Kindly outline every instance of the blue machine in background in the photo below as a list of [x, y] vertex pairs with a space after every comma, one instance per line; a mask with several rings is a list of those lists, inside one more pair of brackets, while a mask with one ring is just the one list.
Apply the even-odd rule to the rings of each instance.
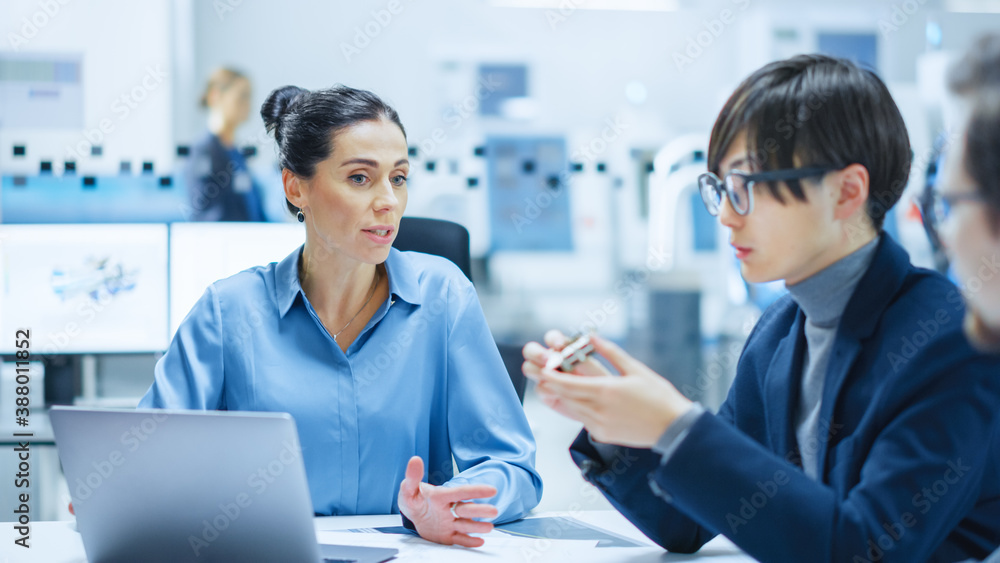
[[162, 223], [189, 220], [185, 212], [188, 205], [186, 190], [170, 176], [155, 176], [151, 174], [111, 176], [78, 176], [72, 173], [59, 176], [43, 174], [34, 176], [3, 176], [0, 180], [0, 222], [10, 224], [55, 223], [88, 223], [92, 222], [111, 223]]
[[[59, 176], [51, 172], [51, 163], [42, 163], [42, 172], [32, 175], [7, 174], [0, 177], [0, 223], [18, 224], [113, 223], [166, 223], [191, 221], [191, 211], [188, 190], [181, 168], [184, 160], [178, 160], [177, 170], [165, 175], [153, 173], [151, 162], [142, 164], [142, 173], [133, 174], [128, 162], [123, 162], [122, 173], [117, 175], [87, 175], [68, 170]], [[251, 169], [255, 181], [265, 187], [262, 191], [265, 216], [274, 221], [288, 219], [279, 173], [267, 165]], [[184, 154], [183, 147], [179, 147], [178, 154]]]
[[488, 162], [489, 201], [492, 251], [573, 251], [572, 229], [568, 191], [565, 180], [568, 168], [565, 139], [560, 137], [547, 138], [537, 137], [489, 137], [486, 143], [486, 154]]

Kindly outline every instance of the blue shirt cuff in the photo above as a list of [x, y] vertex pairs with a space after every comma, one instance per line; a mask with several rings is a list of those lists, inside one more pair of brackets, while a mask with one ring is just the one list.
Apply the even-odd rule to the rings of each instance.
[[661, 454], [661, 464], [666, 464], [683, 441], [687, 436], [693, 426], [706, 411], [699, 403], [695, 402], [688, 410], [671, 424], [667, 428], [652, 447], [652, 450]]

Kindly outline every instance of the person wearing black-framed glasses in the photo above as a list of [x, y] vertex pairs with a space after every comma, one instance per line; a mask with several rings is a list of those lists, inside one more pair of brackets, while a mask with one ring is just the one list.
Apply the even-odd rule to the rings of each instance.
[[[977, 348], [1000, 357], [1000, 156], [1000, 87], [993, 91], [981, 93], [975, 102], [963, 136], [946, 158], [942, 174], [943, 181], [934, 194], [935, 212], [930, 217], [934, 227], [940, 234], [968, 308], [965, 320], [965, 333]], [[988, 563], [1000, 563], [1000, 549], [984, 560]]]
[[953, 143], [949, 132], [963, 125], [978, 94], [985, 90], [1000, 88], [1000, 33], [993, 32], [979, 36], [961, 58], [950, 67], [947, 74], [947, 84], [948, 96], [945, 101], [944, 114], [944, 129], [936, 140], [926, 168], [926, 180], [918, 200], [922, 215], [924, 228], [930, 245], [935, 267], [941, 273], [949, 272], [949, 259], [945, 250], [941, 235], [932, 216], [939, 173], [949, 148]]
[[1000, 453], [994, 447], [995, 412], [1000, 412], [1000, 359], [975, 351], [962, 334], [963, 305], [953, 285], [938, 273], [914, 267], [906, 253], [881, 226], [906, 185], [912, 157], [904, 121], [884, 84], [875, 74], [844, 60], [811, 54], [769, 64], [746, 79], [727, 101], [712, 130], [706, 172], [698, 181], [705, 206], [727, 229], [746, 282], [784, 281], [790, 292], [765, 310], [743, 347], [730, 393], [716, 415], [687, 399], [668, 381], [607, 340], [593, 334], [590, 342], [619, 375], [590, 358], [567, 373], [546, 367], [566, 340], [557, 330], [546, 333], [545, 344], [526, 344], [524, 370], [547, 405], [585, 425], [569, 451], [587, 479], [648, 537], [672, 552], [694, 552], [719, 533], [758, 560], [771, 562], [952, 561], [986, 556], [1000, 542]]
[[969, 202], [983, 202], [985, 198], [980, 194], [975, 192], [970, 188], [942, 187], [935, 188], [943, 191], [933, 191], [929, 195], [924, 221], [929, 221], [935, 230], [940, 234], [944, 224], [951, 217], [953, 208], [957, 205]]
[[699, 192], [708, 212], [713, 216], [718, 216], [721, 208], [724, 195], [728, 196], [729, 202], [735, 212], [741, 215], [747, 215], [753, 211], [753, 188], [755, 184], [760, 183], [779, 182], [791, 180], [802, 180], [810, 178], [820, 178], [829, 172], [837, 169], [832, 166], [813, 166], [804, 168], [796, 168], [754, 173], [737, 170], [732, 170], [721, 179], [715, 173], [707, 172], [698, 177]]

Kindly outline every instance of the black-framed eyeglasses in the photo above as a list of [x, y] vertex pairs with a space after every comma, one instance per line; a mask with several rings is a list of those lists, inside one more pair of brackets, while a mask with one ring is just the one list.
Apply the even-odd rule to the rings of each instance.
[[709, 213], [714, 216], [719, 215], [724, 195], [727, 194], [734, 211], [741, 215], [748, 215], [753, 209], [753, 186], [759, 182], [773, 182], [822, 177], [826, 174], [839, 168], [831, 166], [815, 166], [810, 167], [787, 169], [752, 173], [735, 170], [731, 171], [722, 179], [712, 172], [701, 174], [698, 178], [699, 190], [703, 201]]
[[920, 202], [921, 216], [926, 226], [938, 234], [943, 223], [950, 217], [952, 209], [957, 203], [966, 202], [982, 202], [983, 198], [977, 191], [967, 190], [944, 193], [935, 190], [921, 195]]

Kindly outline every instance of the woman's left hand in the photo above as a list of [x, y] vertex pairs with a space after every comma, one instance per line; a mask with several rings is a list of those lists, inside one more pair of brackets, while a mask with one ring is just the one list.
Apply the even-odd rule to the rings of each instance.
[[[651, 448], [669, 425], [691, 407], [692, 402], [681, 394], [674, 385], [625, 352], [619, 346], [593, 334], [591, 340], [597, 353], [604, 357], [621, 375], [603, 375], [583, 376], [546, 369], [540, 363], [544, 362], [540, 354], [527, 354], [523, 372], [538, 383], [536, 389], [545, 404], [567, 417], [581, 422], [596, 441], [634, 447]], [[526, 352], [536, 350], [525, 346]]]
[[451, 487], [436, 486], [423, 482], [424, 464], [419, 455], [409, 459], [404, 480], [401, 484], [398, 496], [398, 505], [402, 514], [412, 521], [421, 537], [428, 540], [447, 545], [455, 544], [467, 547], [480, 547], [485, 543], [482, 538], [470, 536], [469, 533], [489, 533], [493, 528], [493, 523], [477, 521], [473, 518], [495, 518], [499, 512], [493, 505], [480, 503], [468, 502], [473, 499], [490, 498], [497, 494], [496, 488], [488, 485], [467, 485]]

